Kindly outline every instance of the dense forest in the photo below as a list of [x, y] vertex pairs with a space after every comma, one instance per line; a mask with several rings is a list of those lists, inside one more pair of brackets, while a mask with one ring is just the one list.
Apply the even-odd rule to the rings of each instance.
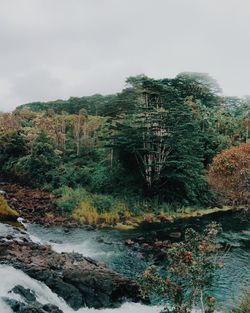
[[[47, 102], [35, 102], [19, 106], [11, 113], [0, 113], [0, 168], [2, 179], [14, 180], [30, 186], [55, 193], [59, 198], [58, 203], [62, 210], [62, 214], [72, 214], [90, 223], [97, 220], [99, 215], [110, 214], [111, 222], [123, 216], [149, 212], [175, 211], [185, 207], [202, 208], [217, 206], [246, 204], [249, 199], [249, 158], [250, 98], [224, 97], [216, 80], [207, 74], [197, 73], [181, 73], [174, 78], [154, 79], [142, 75], [128, 78], [124, 90], [116, 94], [103, 96], [98, 94], [92, 96]], [[235, 175], [240, 170], [241, 174]]]
[[[215, 79], [206, 74], [198, 73], [181, 73], [174, 78], [154, 79], [141, 75], [127, 79], [125, 88], [119, 93], [105, 96], [99, 95], [46, 102], [35, 102], [18, 106], [12, 113], [0, 113], [0, 187], [0, 212], [2, 220], [23, 218], [34, 237], [43, 238], [49, 245], [45, 246], [32, 242], [29, 237], [13, 237], [13, 232], [0, 243], [3, 262], [22, 270], [35, 279], [41, 280], [75, 309], [87, 306], [92, 308], [113, 307], [120, 298], [135, 301], [141, 300], [166, 306], [162, 312], [190, 313], [195, 306], [200, 307], [202, 312], [212, 313], [221, 306], [231, 306], [234, 313], [247, 313], [249, 308], [249, 296], [247, 267], [248, 259], [249, 232], [247, 225], [250, 200], [250, 98], [225, 97]], [[115, 270], [136, 282], [125, 279], [126, 288], [120, 287], [121, 277], [84, 255], [92, 251], [103, 251], [104, 258], [96, 257]], [[231, 291], [231, 284], [244, 289], [235, 304], [227, 289]], [[20, 294], [24, 298], [29, 289], [22, 289], [23, 283], [10, 291]], [[216, 277], [226, 264], [226, 285]], [[28, 300], [28, 306], [37, 308], [41, 303]], [[61, 247], [73, 253], [58, 253], [53, 250]], [[18, 302], [6, 300], [9, 305], [16, 310]], [[242, 273], [243, 280], [238, 281], [236, 273]], [[219, 281], [219, 292], [212, 290]], [[87, 242], [91, 242], [91, 249], [86, 249]], [[227, 298], [221, 299], [221, 292]]]

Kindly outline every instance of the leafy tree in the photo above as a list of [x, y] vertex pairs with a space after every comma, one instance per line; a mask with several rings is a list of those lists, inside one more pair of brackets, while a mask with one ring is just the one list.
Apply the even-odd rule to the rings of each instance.
[[0, 135], [0, 168], [2, 173], [15, 175], [15, 166], [19, 159], [20, 158], [28, 154], [28, 147], [23, 135], [20, 131], [15, 131], [13, 132], [7, 132]]
[[56, 170], [59, 163], [59, 157], [54, 149], [53, 145], [49, 141], [47, 136], [43, 131], [38, 137], [32, 147], [30, 154], [27, 155], [20, 158], [17, 163], [15, 168], [18, 175], [22, 177], [25, 181], [25, 182], [34, 184], [36, 186], [42, 186], [45, 184], [52, 183], [53, 179], [54, 171]]
[[136, 108], [131, 113], [121, 117], [112, 129], [111, 144], [118, 151], [119, 155], [126, 156], [125, 161], [121, 156], [121, 160], [126, 168], [126, 161], [130, 160], [129, 166], [133, 165], [132, 170], [140, 175], [149, 194], [161, 193], [169, 196], [174, 189], [176, 190], [175, 195], [183, 196], [187, 198], [194, 200], [200, 189], [189, 182], [199, 181], [200, 186], [205, 187], [205, 182], [202, 167], [202, 151], [199, 136], [198, 126], [193, 118], [191, 109], [184, 103], [178, 100], [174, 103], [168, 100], [175, 97], [175, 91], [160, 81], [156, 81], [145, 77], [137, 77], [133, 80], [129, 79], [133, 83], [132, 87], [137, 98]]

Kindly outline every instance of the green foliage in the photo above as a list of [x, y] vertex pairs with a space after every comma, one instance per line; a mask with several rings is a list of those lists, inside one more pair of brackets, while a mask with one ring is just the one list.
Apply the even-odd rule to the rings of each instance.
[[53, 172], [58, 166], [58, 158], [52, 144], [50, 143], [48, 138], [43, 131], [37, 138], [34, 144], [31, 149], [30, 154], [27, 155], [20, 158], [16, 164], [15, 168], [18, 175], [23, 177], [27, 181], [41, 187], [48, 182], [52, 180]]
[[58, 206], [62, 209], [63, 212], [68, 213], [72, 213], [74, 209], [76, 209], [79, 204], [84, 201], [92, 202], [91, 203], [91, 204], [95, 209], [98, 213], [108, 213], [114, 210], [118, 202], [114, 197], [106, 195], [97, 194], [93, 194], [87, 191], [83, 188], [78, 188], [74, 189], [67, 187], [62, 187], [59, 192], [61, 196], [57, 201]]
[[163, 297], [169, 303], [163, 312], [182, 313], [190, 313], [194, 307], [198, 307], [207, 312], [214, 312], [216, 301], [207, 291], [212, 285], [215, 275], [215, 269], [221, 266], [218, 260], [214, 259], [214, 255], [218, 248], [216, 242], [216, 237], [219, 230], [218, 224], [212, 223], [207, 228], [203, 234], [198, 233], [192, 229], [187, 229], [185, 233], [185, 240], [171, 245], [173, 246], [166, 251], [166, 257], [168, 264], [166, 269], [163, 273], [157, 271], [155, 267], [151, 267], [145, 271], [142, 281], [142, 292], [144, 296], [154, 294]]
[[60, 100], [45, 102], [36, 102], [22, 105], [16, 108], [17, 112], [25, 108], [27, 108], [35, 112], [47, 111], [52, 109], [56, 113], [62, 114], [66, 112], [70, 114], [77, 114], [81, 109], [85, 109], [90, 115], [95, 115], [106, 116], [106, 107], [111, 107], [116, 97], [115, 95], [110, 95], [104, 96], [97, 94], [92, 96], [86, 97], [76, 98], [78, 97], [72, 97], [67, 100]]
[[85, 200], [88, 195], [87, 191], [85, 189], [81, 188], [73, 189], [68, 187], [64, 187], [60, 190], [61, 196], [57, 201], [57, 204], [60, 209], [61, 209], [63, 213], [72, 213], [75, 208], [79, 205], [81, 201]]
[[74, 218], [82, 223], [91, 225], [95, 226], [100, 225], [106, 226], [107, 225], [115, 225], [121, 222], [127, 222], [127, 220], [131, 215], [129, 210], [125, 201], [110, 196], [99, 194], [92, 194], [88, 192], [82, 188], [78, 188], [74, 190], [68, 187], [65, 187], [60, 190], [61, 196], [57, 201], [57, 204], [62, 211], [62, 213], [70, 215]]
[[28, 150], [27, 144], [23, 137], [22, 133], [14, 131], [15, 132], [8, 132], [0, 134], [0, 166], [2, 173], [6, 173], [6, 174], [10, 173], [14, 175], [15, 173], [15, 166], [19, 159], [27, 154]]
[[128, 171], [133, 173], [136, 177], [140, 176], [142, 180], [146, 190], [150, 194], [163, 194], [165, 199], [173, 200], [171, 197], [179, 199], [183, 198], [189, 201], [195, 202], [206, 189], [206, 183], [203, 170], [203, 162], [202, 145], [197, 122], [194, 119], [191, 109], [177, 97], [174, 103], [169, 100], [170, 97], [174, 98], [176, 94], [176, 90], [161, 81], [157, 81], [143, 77], [137, 77], [133, 82], [134, 93], [137, 95], [137, 102], [133, 112], [121, 117], [115, 125], [111, 127], [110, 145], [117, 150], [123, 164]]
[[[250, 116], [249, 98], [222, 97], [217, 82], [206, 73], [181, 73], [174, 78], [151, 79], [143, 75], [128, 78], [126, 88], [118, 94], [104, 96], [100, 95], [47, 102], [38, 102], [19, 106], [13, 114], [0, 116], [0, 175], [50, 191], [67, 186], [75, 189], [82, 188], [93, 194], [110, 195], [114, 198], [124, 200], [132, 212], [158, 212], [164, 205], [172, 210], [181, 206], [208, 206], [211, 202], [211, 195], [208, 189], [206, 172], [214, 157], [224, 149], [249, 140]], [[73, 211], [73, 205], [64, 210]], [[104, 204], [105, 211], [109, 206]], [[104, 199], [103, 203], [110, 202]]]

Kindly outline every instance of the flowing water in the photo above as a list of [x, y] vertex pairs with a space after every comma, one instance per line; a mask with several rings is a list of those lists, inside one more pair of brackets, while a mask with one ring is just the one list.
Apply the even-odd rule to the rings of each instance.
[[[124, 240], [133, 238], [151, 233], [155, 235], [160, 239], [167, 239], [170, 233], [174, 231], [182, 231], [187, 227], [192, 227], [198, 230], [203, 228], [211, 220], [202, 218], [202, 220], [194, 219], [188, 223], [183, 221], [179, 223], [158, 225], [153, 228], [133, 231], [121, 231], [109, 230], [89, 231], [81, 229], [65, 229], [61, 227], [47, 228], [37, 225], [26, 225], [29, 233], [33, 241], [51, 244], [54, 250], [61, 252], [77, 252], [81, 253], [85, 256], [91, 257], [97, 260], [106, 262], [111, 268], [131, 278], [135, 278], [141, 275], [149, 263], [143, 259], [140, 255], [133, 252], [124, 246]], [[218, 216], [217, 221], [221, 223], [223, 231], [218, 240], [224, 244], [230, 244], [231, 248], [224, 258], [224, 268], [218, 272], [218, 280], [211, 291], [216, 297], [221, 307], [231, 305], [238, 299], [243, 287], [249, 286], [250, 278], [250, 223], [236, 214], [232, 215], [227, 214], [223, 218]], [[51, 303], [56, 305], [66, 313], [75, 312], [61, 299], [42, 283], [32, 279], [22, 272], [6, 265], [0, 265], [0, 293], [1, 297], [9, 297], [9, 291], [18, 284], [35, 291], [40, 303]], [[77, 311], [80, 313], [141, 313], [139, 312], [148, 313], [160, 312], [160, 308], [156, 306], [152, 307], [138, 304], [125, 303], [121, 308], [115, 309], [98, 310], [83, 308]], [[12, 227], [0, 224], [0, 235], [5, 235], [14, 232]], [[11, 312], [6, 306], [3, 301], [0, 301], [0, 313], [6, 313]]]
[[[120, 308], [116, 309], [111, 309], [99, 310], [84, 308], [75, 311], [68, 306], [65, 302], [54, 293], [44, 284], [33, 279], [32, 279], [21, 271], [17, 270], [12, 267], [4, 265], [0, 265], [0, 275], [1, 279], [0, 286], [0, 293], [1, 297], [10, 297], [9, 289], [10, 290], [17, 285], [21, 285], [32, 290], [36, 292], [37, 300], [42, 304], [51, 303], [57, 306], [65, 313], [71, 313], [75, 312], [80, 313], [136, 313], [134, 312], [143, 313], [157, 313], [161, 310], [156, 307], [149, 307], [144, 305], [127, 303]], [[0, 301], [0, 313], [12, 313], [8, 306], [2, 301]], [[12, 299], [22, 300], [19, 295], [11, 294]]]

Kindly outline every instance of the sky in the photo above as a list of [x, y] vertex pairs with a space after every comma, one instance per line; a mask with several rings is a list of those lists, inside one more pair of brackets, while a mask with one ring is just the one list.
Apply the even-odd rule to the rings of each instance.
[[208, 73], [219, 82], [225, 95], [243, 96], [250, 93], [250, 0], [245, 0], [0, 0], [0, 111], [10, 111], [18, 105], [34, 101], [44, 101], [69, 98], [71, 96], [83, 96], [99, 93], [106, 94], [119, 92], [124, 88], [126, 77], [143, 74], [154, 78], [173, 77], [179, 73], [188, 71]]

